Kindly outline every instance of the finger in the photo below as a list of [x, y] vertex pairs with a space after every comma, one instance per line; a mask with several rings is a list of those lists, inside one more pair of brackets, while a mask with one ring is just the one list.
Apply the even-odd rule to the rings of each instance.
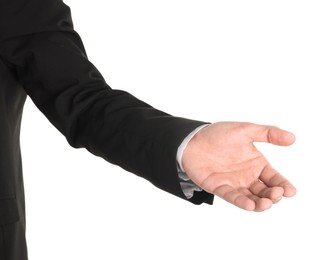
[[230, 203], [238, 207], [248, 211], [252, 211], [255, 210], [255, 202], [242, 193], [232, 187], [228, 185], [222, 185], [217, 188], [214, 193], [216, 195]]
[[267, 198], [271, 200], [274, 203], [278, 202], [282, 197], [284, 193], [284, 189], [281, 187], [269, 187], [267, 186], [263, 183], [259, 181], [257, 181], [250, 186], [250, 190], [252, 193], [253, 194], [261, 198]]
[[270, 208], [274, 202], [271, 200], [267, 198], [261, 198], [256, 195], [255, 195], [248, 190], [244, 192], [243, 192], [246, 196], [255, 202], [255, 207], [254, 211], [259, 212], [264, 211]]
[[252, 140], [256, 142], [265, 142], [277, 145], [283, 146], [287, 146], [293, 144], [295, 141], [295, 137], [292, 133], [273, 126], [251, 124], [249, 130]]
[[296, 189], [286, 178], [281, 175], [273, 168], [269, 165], [264, 168], [259, 177], [262, 182], [266, 185], [270, 187], [282, 187], [284, 191], [283, 196], [287, 197], [291, 197], [295, 195], [296, 193]]
[[270, 208], [273, 204], [272, 200], [271, 200], [267, 198], [260, 198], [254, 202], [256, 203], [255, 211], [262, 212], [260, 211], [264, 211]]

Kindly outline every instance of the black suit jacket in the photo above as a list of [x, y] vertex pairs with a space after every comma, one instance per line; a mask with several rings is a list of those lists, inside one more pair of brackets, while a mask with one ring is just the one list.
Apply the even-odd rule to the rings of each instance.
[[[148, 180], [158, 187], [186, 200], [180, 186], [176, 166], [176, 151], [184, 137], [203, 122], [174, 117], [152, 107], [124, 91], [112, 89], [107, 85], [100, 73], [88, 59], [79, 35], [74, 31], [69, 7], [60, 0], [0, 0], [0, 230], [0, 259], [13, 260], [27, 260], [25, 240], [25, 216], [23, 183], [19, 139], [21, 117], [26, 95], [30, 96], [39, 109], [44, 113], [49, 120], [67, 139], [71, 146], [78, 148], [84, 147], [94, 154]], [[196, 193], [190, 201], [196, 204], [205, 202], [212, 203], [213, 196], [203, 191]]]
[[[69, 8], [60, 0], [0, 0], [0, 150], [0, 224], [5, 231], [0, 239], [0, 260], [3, 249], [8, 259], [25, 259], [23, 255], [1, 248], [1, 239], [7, 241], [12, 240], [12, 245], [7, 247], [14, 247], [14, 243], [18, 244], [17, 236], [24, 236], [24, 198], [19, 140], [21, 116], [26, 94], [30, 96], [39, 109], [44, 113], [49, 120], [67, 139], [71, 146], [78, 148], [84, 147], [94, 154], [148, 180], [161, 189], [185, 199], [179, 184], [176, 166], [176, 151], [184, 137], [203, 122], [174, 117], [152, 107], [124, 91], [112, 89], [107, 85], [100, 73], [88, 59], [79, 35], [74, 31]], [[190, 201], [196, 204], [204, 202], [212, 203], [213, 196], [205, 192], [197, 192]], [[20, 246], [24, 248], [23, 241]]]

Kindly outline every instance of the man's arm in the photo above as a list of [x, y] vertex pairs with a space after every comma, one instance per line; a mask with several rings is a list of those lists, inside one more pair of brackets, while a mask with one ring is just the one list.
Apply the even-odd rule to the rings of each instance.
[[[205, 123], [203, 122], [174, 117], [156, 109], [137, 99], [126, 92], [112, 89], [107, 85], [99, 72], [88, 60], [82, 43], [78, 35], [73, 29], [69, 8], [59, 0], [2, 0], [0, 4], [0, 56], [17, 71], [17, 75], [25, 89], [39, 108], [48, 118], [66, 137], [69, 143], [75, 147], [84, 147], [93, 153], [105, 159], [149, 180], [160, 188], [185, 199], [178, 180], [176, 157], [177, 150], [184, 138], [195, 129]], [[270, 165], [266, 159], [254, 146], [252, 142], [263, 141], [279, 145], [291, 145], [294, 141], [294, 136], [290, 133], [274, 127], [257, 125], [248, 123], [224, 123], [213, 124], [199, 131], [189, 142], [183, 153], [182, 166], [189, 178], [204, 190], [196, 193], [189, 201], [198, 204], [205, 202], [212, 203], [214, 194], [243, 209], [261, 211], [269, 208], [283, 196], [289, 197], [295, 195], [295, 188]]]

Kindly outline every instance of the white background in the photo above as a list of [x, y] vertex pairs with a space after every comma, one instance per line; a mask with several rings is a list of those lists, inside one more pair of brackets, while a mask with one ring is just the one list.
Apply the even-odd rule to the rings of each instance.
[[94, 157], [84, 150], [75, 150], [68, 145], [65, 139], [28, 100], [22, 126], [22, 146], [27, 208], [27, 236], [30, 259], [38, 260], [178, 259], [254, 259], [330, 259], [329, 244], [330, 225], [329, 200], [329, 162], [330, 132], [329, 113], [330, 109], [328, 89], [330, 82], [330, 1], [264, 1], [203, 1], [189, 0], [145, 1], [66, 0], [67, 4], [71, 6], [75, 27], [82, 37], [90, 59], [98, 68], [112, 88], [126, 90], [152, 105], [175, 115], [208, 121], [246, 121], [275, 125], [294, 132], [298, 141], [291, 147], [277, 147], [263, 144], [258, 146], [275, 167], [295, 184], [298, 190], [296, 197], [283, 200], [267, 212], [255, 213], [242, 211], [216, 197], [214, 206], [196, 206], [157, 189], [146, 181], [107, 163], [102, 159]]

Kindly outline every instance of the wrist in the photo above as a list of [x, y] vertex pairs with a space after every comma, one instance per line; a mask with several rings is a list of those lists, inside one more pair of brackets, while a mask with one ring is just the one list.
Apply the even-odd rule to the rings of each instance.
[[211, 124], [205, 124], [197, 128], [188, 135], [183, 141], [178, 149], [177, 156], [177, 161], [181, 170], [186, 173], [185, 169], [185, 165], [189, 163], [189, 161], [185, 160], [184, 156], [187, 149], [188, 145], [191, 146], [193, 139], [196, 139], [196, 137], [201, 130], [209, 126]]

